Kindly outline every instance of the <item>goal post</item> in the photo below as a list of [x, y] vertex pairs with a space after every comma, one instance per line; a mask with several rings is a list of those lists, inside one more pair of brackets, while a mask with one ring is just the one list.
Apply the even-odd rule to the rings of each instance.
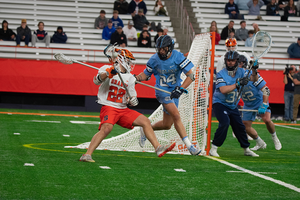
[[[195, 80], [187, 89], [189, 93], [181, 95], [178, 108], [184, 126], [190, 140], [194, 144], [198, 144], [202, 151], [201, 154], [204, 155], [209, 151], [210, 137], [210, 133], [211, 113], [209, 105], [209, 101], [211, 101], [211, 97], [209, 98], [210, 91], [212, 91], [212, 84], [214, 61], [214, 39], [211, 39], [211, 33], [206, 33], [202, 34], [196, 35], [193, 41], [187, 58], [194, 64], [193, 71], [195, 75]], [[144, 148], [139, 147], [140, 130], [139, 126], [135, 128], [117, 136], [102, 141], [102, 142], [96, 149], [101, 150], [130, 151], [141, 152], [154, 152], [154, 148], [148, 140], [146, 142]], [[176, 142], [175, 148], [169, 153], [182, 154], [190, 154], [188, 150], [175, 129], [173, 124], [170, 130], [165, 130], [155, 131], [156, 136], [160, 144], [164, 145], [172, 142]], [[161, 104], [149, 117], [150, 122], [154, 123], [163, 119], [163, 107]], [[89, 147], [90, 141], [76, 146], [67, 146], [64, 148], [76, 148], [85, 149]], [[183, 81], [186, 77], [186, 75], [182, 73], [181, 77]]]

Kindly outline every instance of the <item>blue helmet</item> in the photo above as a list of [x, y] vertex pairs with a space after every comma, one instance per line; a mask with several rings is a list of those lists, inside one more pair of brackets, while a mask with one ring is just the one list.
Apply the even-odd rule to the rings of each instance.
[[[228, 75], [233, 76], [235, 73], [237, 69], [239, 58], [239, 54], [235, 51], [229, 51], [225, 54], [224, 59], [226, 68], [228, 72]], [[227, 61], [235, 61], [234, 65], [232, 66], [228, 66]]]
[[[161, 60], [166, 60], [169, 55], [170, 55], [174, 48], [175, 43], [173, 39], [169, 36], [167, 35], [163, 35], [165, 36], [161, 36], [157, 39], [156, 46], [156, 51], [158, 55]], [[160, 55], [160, 49], [166, 47], [168, 47], [168, 49], [166, 53], [167, 54], [162, 55], [161, 53]]]
[[239, 55], [238, 63], [241, 64], [239, 63], [243, 63], [243, 64], [242, 68], [246, 68], [248, 63], [248, 62], [247, 58], [243, 55]]

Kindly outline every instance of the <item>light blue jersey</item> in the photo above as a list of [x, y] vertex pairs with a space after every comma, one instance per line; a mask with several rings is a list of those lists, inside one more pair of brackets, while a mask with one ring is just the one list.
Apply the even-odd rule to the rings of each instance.
[[[249, 81], [247, 85], [244, 86], [242, 93], [242, 99], [244, 102], [244, 109], [255, 110], [257, 110], [263, 102], [263, 92], [260, 90], [266, 85], [266, 81], [259, 75], [258, 74], [258, 79], [256, 82], [250, 81]], [[243, 121], [254, 121], [257, 114], [256, 112], [252, 112], [244, 111], [243, 114], [243, 118], [242, 116]], [[271, 112], [268, 108], [266, 112]], [[252, 73], [251, 71], [250, 75]]]
[[[166, 60], [161, 60], [157, 54], [155, 54], [148, 60], [146, 70], [145, 68], [144, 73], [148, 76], [154, 75], [156, 79], [156, 83], [155, 87], [163, 89], [167, 91], [172, 92], [176, 86], [181, 86], [182, 79], [180, 77], [182, 72], [186, 74], [190, 70], [194, 67], [193, 63], [188, 59], [180, 52], [173, 50], [171, 57]], [[155, 90], [157, 99], [160, 103], [164, 104], [173, 103], [178, 107], [178, 99], [171, 99], [169, 94]]]
[[238, 94], [237, 88], [232, 91], [226, 94], [222, 94], [220, 90], [220, 87], [225, 86], [232, 85], [236, 83], [236, 79], [244, 77], [245, 71], [243, 68], [237, 68], [237, 70], [234, 77], [229, 76], [228, 74], [228, 70], [225, 68], [223, 69], [217, 73], [216, 79], [216, 87], [215, 91], [213, 95], [213, 104], [216, 103], [220, 103], [227, 107], [231, 109], [235, 109], [237, 105], [235, 104], [235, 100]]

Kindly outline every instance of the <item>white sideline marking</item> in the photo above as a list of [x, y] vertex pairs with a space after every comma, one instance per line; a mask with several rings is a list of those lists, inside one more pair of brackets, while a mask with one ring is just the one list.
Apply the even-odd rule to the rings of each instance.
[[297, 128], [283, 125], [273, 124], [276, 126], [287, 128], [298, 130], [300, 130], [300, 128]]
[[70, 137], [70, 135], [62, 135], [65, 137]]
[[31, 122], [40, 122], [53, 123], [62, 123], [59, 121], [52, 121], [38, 120], [26, 120], [24, 121]]
[[[275, 172], [257, 172], [255, 173], [264, 174], [278, 174]], [[247, 173], [243, 171], [227, 171], [225, 172], [229, 172], [232, 173], [230, 172], [237, 173]]]
[[180, 169], [174, 169], [175, 171], [180, 172], [186, 172], [186, 170]]
[[43, 115], [39, 115], [42, 116], [47, 116], [45, 115], [41, 114]]
[[219, 162], [226, 165], [234, 168], [238, 170], [240, 170], [246, 173], [248, 173], [255, 176], [265, 179], [283, 186], [300, 193], [300, 188], [298, 188], [292, 185], [279, 180], [274, 179], [270, 177], [252, 171], [238, 166], [234, 164], [228, 162], [211, 156], [205, 156], [208, 158]]
[[24, 163], [24, 166], [34, 166], [34, 164], [32, 163]]
[[112, 169], [110, 167], [106, 166], [99, 166], [100, 168], [105, 169]]
[[70, 123], [77, 124], [100, 124], [100, 122], [94, 121], [70, 121]]
[[14, 133], [14, 135], [20, 135], [20, 133]]

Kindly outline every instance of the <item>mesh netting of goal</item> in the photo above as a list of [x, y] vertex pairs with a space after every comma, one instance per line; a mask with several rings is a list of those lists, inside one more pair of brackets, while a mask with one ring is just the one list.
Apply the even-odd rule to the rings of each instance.
[[[211, 44], [210, 33], [196, 35], [191, 46], [188, 57], [191, 60], [195, 67], [193, 69], [195, 76], [195, 80], [187, 89], [189, 94], [184, 94], [180, 97], [179, 106], [179, 110], [183, 124], [190, 140], [193, 144], [197, 143], [202, 150], [202, 155], [206, 154], [205, 150], [207, 139], [207, 134], [206, 130], [208, 121], [207, 107], [208, 103], [208, 94], [210, 55]], [[139, 146], [140, 128], [136, 126], [135, 128], [118, 136], [103, 140], [101, 144], [97, 148], [97, 150], [127, 151], [142, 152], [154, 152], [154, 148], [147, 139], [144, 149]], [[173, 125], [170, 130], [155, 131], [156, 136], [160, 144], [164, 145], [176, 141], [176, 147], [169, 153], [186, 154], [190, 154]], [[161, 104], [151, 115], [149, 118], [152, 123], [162, 120], [163, 116], [163, 108]], [[65, 148], [74, 148], [85, 149], [89, 147], [90, 141], [76, 146], [65, 146]], [[182, 73], [181, 77], [183, 81], [187, 77]]]

